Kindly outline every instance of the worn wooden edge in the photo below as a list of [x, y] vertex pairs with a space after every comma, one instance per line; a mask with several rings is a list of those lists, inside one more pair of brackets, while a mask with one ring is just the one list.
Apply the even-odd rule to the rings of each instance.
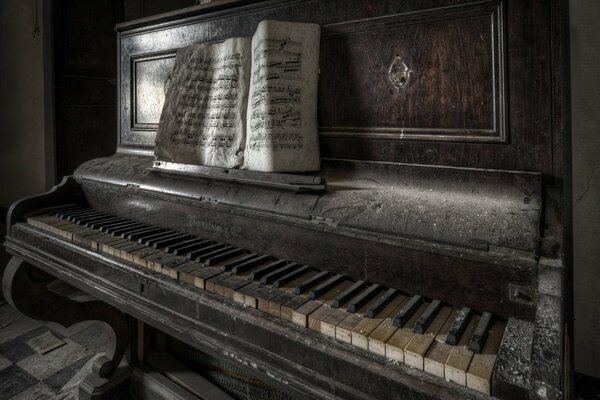
[[534, 324], [530, 322], [525, 321], [514, 318], [510, 318], [507, 323], [500, 346], [492, 381], [492, 395], [502, 398], [519, 399], [530, 399], [531, 378], [532, 348], [534, 330]]
[[[212, 0], [211, 2], [187, 7], [150, 16], [122, 22], [115, 25], [115, 31], [122, 33], [139, 32], [151, 29], [155, 29], [158, 25], [162, 28], [172, 25], [178, 25], [187, 22], [186, 20], [204, 17], [209, 18], [218, 14], [226, 13], [229, 9], [235, 7], [237, 11], [241, 7], [245, 6], [256, 7], [255, 3], [264, 3], [264, 1], [254, 0]], [[265, 3], [277, 3], [273, 0]]]
[[[393, 365], [380, 357], [374, 356], [306, 329], [296, 328], [293, 324], [277, 320], [259, 312], [193, 288], [144, 269], [119, 262], [110, 257], [86, 250], [42, 232], [35, 228], [20, 224], [14, 228], [14, 236], [7, 238], [6, 247], [10, 252], [51, 274], [119, 308], [123, 311], [213, 356], [232, 360], [251, 373], [260, 375], [263, 379], [281, 390], [299, 398], [329, 399], [333, 394], [350, 399], [389, 399], [389, 393], [420, 399], [441, 398], [483, 398], [477, 392], [454, 385], [403, 365]], [[145, 288], [143, 297], [139, 294], [142, 282]], [[332, 375], [331, 365], [337, 365]], [[376, 380], [382, 385], [371, 385]]]
[[202, 400], [181, 387], [157, 371], [142, 363], [137, 363], [132, 368], [130, 390], [130, 394], [134, 400], [140, 400], [151, 399], [158, 400]]

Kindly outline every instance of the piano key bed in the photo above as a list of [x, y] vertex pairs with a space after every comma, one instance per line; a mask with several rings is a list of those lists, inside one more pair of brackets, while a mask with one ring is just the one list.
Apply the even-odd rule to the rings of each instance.
[[119, 217], [89, 208], [70, 206], [45, 214], [29, 217], [27, 223], [80, 245], [121, 259], [216, 294], [343, 342], [483, 393], [490, 394], [495, 363], [506, 325], [505, 321], [486, 312], [478, 312], [468, 308], [456, 309], [435, 299], [426, 299], [418, 295], [408, 295], [397, 290], [362, 281], [355, 281], [345, 276], [261, 254], [252, 253], [243, 249], [171, 230]]

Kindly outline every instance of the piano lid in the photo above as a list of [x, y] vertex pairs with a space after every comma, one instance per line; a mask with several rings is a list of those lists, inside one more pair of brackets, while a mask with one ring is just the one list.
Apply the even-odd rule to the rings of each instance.
[[201, 178], [161, 174], [151, 170], [153, 159], [147, 156], [118, 153], [111, 157], [91, 160], [81, 165], [75, 172], [75, 179], [83, 185], [92, 181], [119, 187], [129, 187], [140, 193], [156, 193], [170, 195], [175, 198], [201, 200], [229, 212], [241, 212], [260, 218], [276, 218], [282, 222], [305, 226], [311, 229], [327, 229], [343, 235], [359, 236], [367, 239], [398, 243], [409, 247], [430, 248], [432, 243], [531, 260], [537, 257], [540, 237], [541, 193], [541, 174], [532, 173], [344, 160], [323, 159], [323, 169], [319, 174], [328, 184], [325, 192], [295, 193], [288, 190]]

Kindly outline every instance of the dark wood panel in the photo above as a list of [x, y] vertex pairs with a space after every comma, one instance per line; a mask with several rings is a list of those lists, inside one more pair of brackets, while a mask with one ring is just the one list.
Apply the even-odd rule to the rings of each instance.
[[132, 130], [156, 130], [164, 101], [165, 93], [169, 78], [175, 62], [175, 52], [168, 52], [170, 53], [137, 58], [132, 59], [132, 75], [131, 79], [133, 88], [132, 103], [131, 112]]
[[[504, 115], [504, 85], [503, 23], [501, 19], [501, 3], [492, 2], [483, 7], [479, 5], [466, 5], [444, 15], [431, 10], [324, 26], [321, 41], [319, 102], [319, 130], [322, 135], [407, 139], [418, 139], [504, 142], [506, 138]], [[394, 84], [394, 74], [398, 74], [401, 82]]]
[[[511, 0], [467, 1], [463, 0], [391, 1], [338, 0], [324, 1], [289, 0], [285, 1], [265, 1], [202, 13], [190, 11], [158, 18], [160, 25], [152, 27], [152, 21], [140, 21], [121, 28], [121, 144], [151, 148], [154, 143], [154, 128], [146, 131], [131, 130], [131, 95], [129, 58], [169, 51], [191, 43], [223, 40], [228, 37], [252, 35], [259, 20], [272, 19], [319, 23], [323, 27], [320, 105], [319, 119], [321, 126], [337, 133], [355, 133], [354, 137], [324, 136], [320, 139], [322, 157], [517, 170], [543, 172], [547, 181], [553, 176], [553, 148], [561, 145], [552, 130], [552, 104], [550, 26], [550, 5], [546, 0], [518, 1]], [[404, 92], [398, 92], [388, 83], [387, 72], [397, 54], [412, 72]], [[369, 132], [384, 133], [383, 137], [367, 137]], [[424, 135], [410, 137], [410, 132]]]

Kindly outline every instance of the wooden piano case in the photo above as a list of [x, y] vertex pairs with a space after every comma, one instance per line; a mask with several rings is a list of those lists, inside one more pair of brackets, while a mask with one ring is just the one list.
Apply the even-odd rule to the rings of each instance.
[[[533, 327], [525, 353], [499, 361], [492, 396], [504, 398], [562, 398], [570, 393], [565, 373], [570, 355], [565, 350], [565, 268], [569, 255], [563, 242], [564, 149], [561, 27], [560, 1], [466, 0], [387, 1], [343, 0], [271, 0], [252, 2], [237, 2], [213, 8], [197, 7], [118, 26], [119, 70], [119, 144], [115, 156], [87, 162], [50, 193], [20, 201], [11, 207], [6, 247], [15, 257], [89, 293], [118, 310], [146, 322], [206, 352], [233, 360], [275, 387], [298, 398], [390, 399], [395, 398], [481, 398], [481, 394], [353, 348], [292, 327], [250, 310], [48, 235], [22, 223], [26, 216], [45, 208], [76, 202], [120, 216], [199, 235], [277, 257], [317, 266], [352, 277], [441, 300], [453, 306], [487, 310], [509, 321], [514, 318]], [[262, 186], [244, 186], [191, 177], [177, 177], [152, 171], [152, 150], [168, 77], [178, 48], [197, 42], [217, 42], [235, 36], [250, 36], [262, 19], [319, 23], [322, 29], [318, 102], [318, 118], [325, 194], [295, 193]]]

